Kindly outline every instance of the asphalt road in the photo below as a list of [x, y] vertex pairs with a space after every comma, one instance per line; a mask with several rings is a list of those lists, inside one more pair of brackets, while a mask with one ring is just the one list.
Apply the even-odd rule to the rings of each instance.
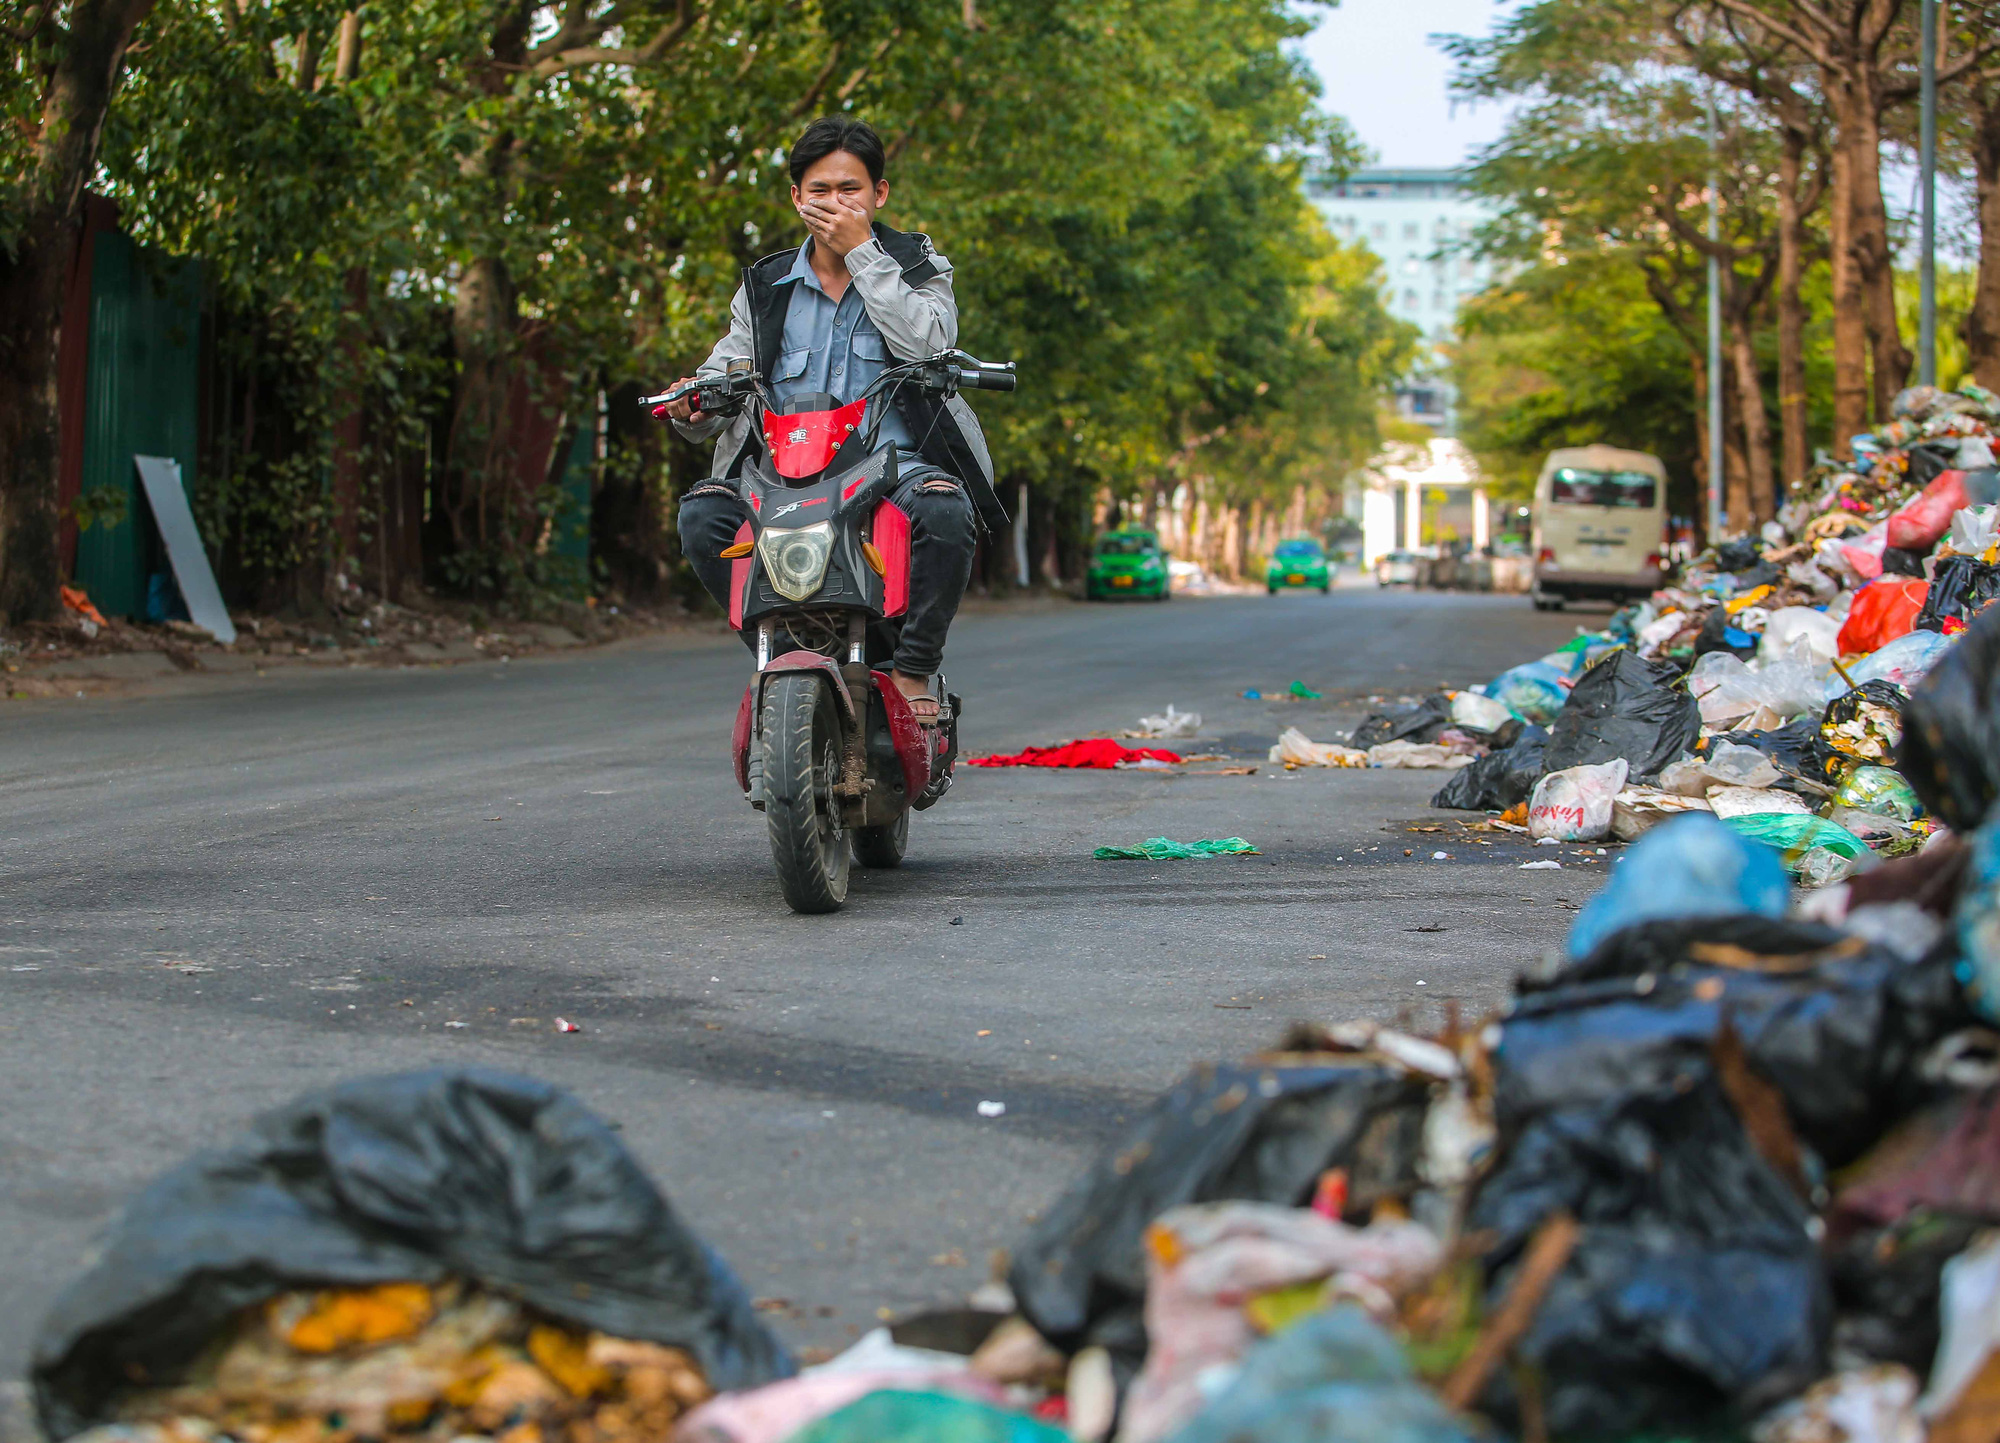
[[[726, 1254], [794, 1344], [837, 1347], [890, 1310], [961, 1298], [1122, 1118], [1196, 1059], [1252, 1051], [1294, 1019], [1436, 1014], [1449, 999], [1473, 1013], [1498, 1001], [1517, 967], [1556, 944], [1607, 863], [1567, 848], [1565, 871], [1518, 871], [1523, 844], [1483, 845], [1425, 807], [1442, 774], [1397, 771], [1193, 776], [962, 769], [953, 794], [915, 822], [906, 866], [857, 877], [844, 913], [794, 917], [773, 884], [762, 821], [735, 794], [725, 752], [747, 658], [732, 637], [703, 633], [560, 657], [444, 668], [231, 678], [152, 697], [0, 705], [0, 1361], [0, 1378], [19, 1377], [38, 1317], [123, 1199], [156, 1172], [299, 1091], [370, 1071], [482, 1062], [550, 1078], [613, 1121], [686, 1218]], [[1173, 701], [1244, 752], [1292, 724], [1323, 740], [1360, 716], [1364, 697], [1479, 681], [1566, 638], [1580, 618], [1536, 615], [1522, 600], [1366, 590], [1123, 606], [1052, 603], [971, 611], [955, 628], [948, 671], [968, 703], [964, 740], [973, 754], [1119, 729]], [[1093, 863], [1092, 846], [1161, 836], [1250, 838], [1264, 856], [1192, 863]], [[1277, 694], [1297, 677], [1328, 694], [1325, 702], [1243, 701], [1246, 687]]]

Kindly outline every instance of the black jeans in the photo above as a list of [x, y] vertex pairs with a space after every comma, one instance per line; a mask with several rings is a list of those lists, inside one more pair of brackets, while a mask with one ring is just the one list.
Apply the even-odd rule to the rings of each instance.
[[[890, 499], [909, 516], [911, 524], [911, 570], [909, 604], [894, 650], [894, 669], [912, 677], [929, 677], [939, 670], [947, 632], [969, 582], [976, 541], [974, 511], [963, 484], [936, 467], [910, 466]], [[704, 482], [692, 487], [681, 503], [678, 526], [682, 550], [710, 595], [727, 610], [732, 564], [720, 557], [749, 515], [746, 505], [724, 484]]]

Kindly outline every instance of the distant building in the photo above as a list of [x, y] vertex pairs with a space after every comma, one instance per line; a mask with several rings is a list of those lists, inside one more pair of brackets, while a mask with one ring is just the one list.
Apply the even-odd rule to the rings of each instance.
[[[1419, 327], [1433, 347], [1453, 340], [1459, 304], [1489, 284], [1491, 264], [1472, 255], [1467, 243], [1491, 214], [1481, 202], [1465, 194], [1463, 169], [1382, 169], [1359, 171], [1341, 180], [1315, 179], [1307, 190], [1336, 237], [1365, 245], [1382, 260], [1386, 274], [1388, 307], [1394, 315]], [[1434, 355], [1397, 390], [1398, 408], [1405, 416], [1451, 434], [1453, 394], [1443, 375], [1442, 355]]]

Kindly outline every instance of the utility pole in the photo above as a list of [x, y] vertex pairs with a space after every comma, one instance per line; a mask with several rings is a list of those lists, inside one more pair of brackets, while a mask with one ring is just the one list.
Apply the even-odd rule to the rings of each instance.
[[1724, 523], [1724, 394], [1722, 374], [1722, 322], [1719, 247], [1719, 193], [1717, 121], [1712, 89], [1707, 101], [1707, 137], [1709, 152], [1707, 238], [1712, 243], [1707, 263], [1707, 395], [1708, 541], [1711, 546], [1721, 541]]
[[1921, 118], [1920, 141], [1921, 194], [1920, 327], [1917, 361], [1919, 384], [1933, 387], [1937, 381], [1936, 296], [1936, 271], [1935, 260], [1938, 0], [1921, 0]]

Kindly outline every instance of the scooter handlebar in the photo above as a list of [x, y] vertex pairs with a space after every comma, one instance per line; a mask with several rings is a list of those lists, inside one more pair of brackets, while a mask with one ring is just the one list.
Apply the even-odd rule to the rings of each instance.
[[1017, 376], [1012, 362], [1002, 367], [992, 367], [982, 366], [976, 369], [961, 366], [955, 369], [955, 378], [961, 389], [978, 389], [1005, 392], [1014, 392], [1017, 386]]

